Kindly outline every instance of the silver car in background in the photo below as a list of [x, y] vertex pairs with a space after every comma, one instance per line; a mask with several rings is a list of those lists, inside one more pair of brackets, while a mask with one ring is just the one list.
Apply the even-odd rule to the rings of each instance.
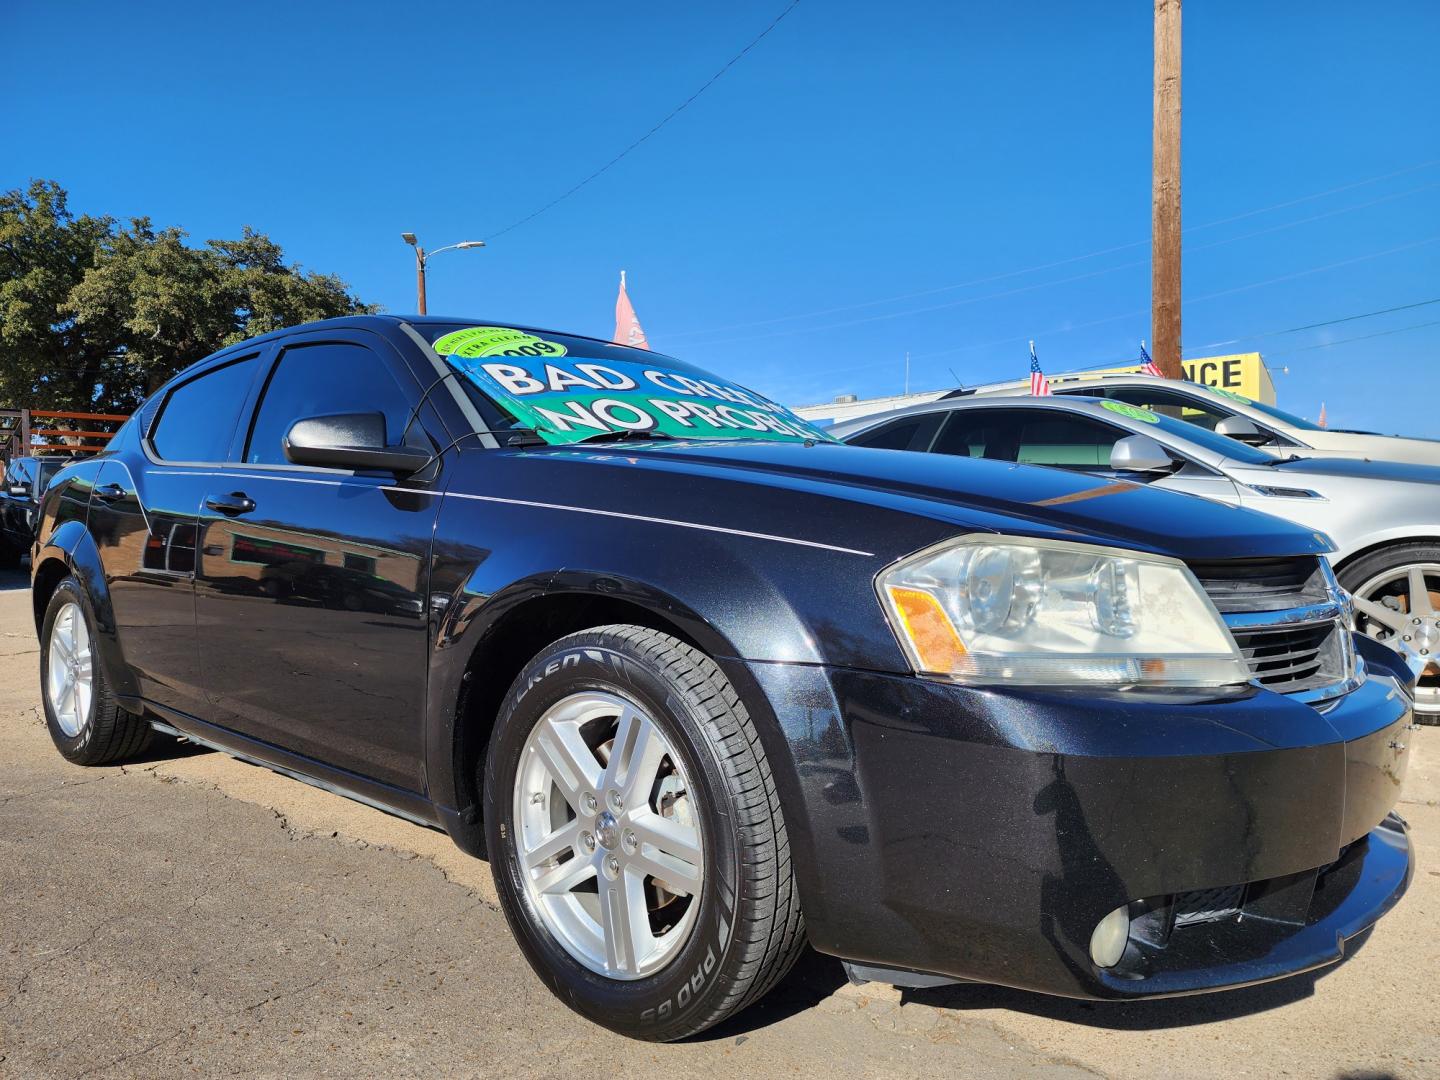
[[1355, 598], [1358, 628], [1399, 652], [1418, 675], [1416, 713], [1425, 723], [1440, 723], [1440, 467], [1340, 458], [1281, 458], [1195, 425], [1123, 401], [1077, 396], [1021, 397], [964, 395], [833, 425], [829, 432], [846, 442], [869, 447], [980, 457], [1097, 473], [1116, 482], [1098, 485], [1087, 497], [1120, 496], [1134, 481], [1274, 514], [1328, 535], [1337, 548], [1330, 559], [1339, 581]]
[[[1280, 409], [1232, 392], [1197, 383], [1170, 380], [1139, 374], [1123, 374], [1074, 379], [1051, 379], [1053, 394], [1106, 398], [1154, 410], [1282, 456], [1321, 457], [1347, 457], [1435, 466], [1440, 467], [1440, 440], [1325, 428]], [[1028, 394], [1028, 384], [1007, 383], [975, 389], [976, 396]]]

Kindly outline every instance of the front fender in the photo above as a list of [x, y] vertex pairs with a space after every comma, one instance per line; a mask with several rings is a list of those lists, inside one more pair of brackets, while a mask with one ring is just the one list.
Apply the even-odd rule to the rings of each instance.
[[[61, 523], [35, 550], [33, 560], [33, 580], [38, 587], [48, 576], [47, 566], [63, 564], [67, 575], [75, 577], [84, 588], [90, 601], [95, 621], [96, 647], [107, 683], [117, 698], [135, 700], [139, 695], [132, 671], [125, 660], [118, 634], [109, 590], [97, 547], [84, 522], [77, 518]], [[37, 594], [37, 632], [45, 615]]]

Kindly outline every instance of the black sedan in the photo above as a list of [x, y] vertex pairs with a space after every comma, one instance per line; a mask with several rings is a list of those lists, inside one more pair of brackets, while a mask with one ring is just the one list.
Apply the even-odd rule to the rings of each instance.
[[5, 465], [3, 481], [0, 485], [0, 568], [14, 568], [33, 543], [39, 503], [48, 481], [69, 459], [55, 456], [21, 456], [13, 458]]
[[1392, 812], [1406, 764], [1413, 681], [1389, 650], [1350, 634], [1348, 602], [1324, 564], [1325, 537], [1247, 511], [1048, 469], [840, 446], [778, 404], [675, 359], [576, 336], [457, 320], [365, 316], [305, 326], [244, 342], [196, 364], [160, 390], [97, 458], [63, 469], [45, 496], [32, 570], [46, 719], [59, 751], [80, 765], [117, 762], [160, 733], [198, 741], [447, 831], [464, 850], [489, 859], [508, 918], [533, 967], [564, 1001], [593, 1020], [644, 1039], [678, 1039], [753, 1003], [782, 977], [806, 942], [845, 961], [853, 976], [911, 985], [964, 978], [1071, 996], [1116, 999], [1220, 989], [1331, 964], [1402, 895], [1413, 869], [1405, 824]]

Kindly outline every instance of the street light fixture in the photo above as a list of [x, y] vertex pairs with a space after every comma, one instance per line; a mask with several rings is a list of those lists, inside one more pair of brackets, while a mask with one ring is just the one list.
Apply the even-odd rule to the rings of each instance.
[[485, 247], [485, 242], [471, 240], [449, 245], [427, 252], [419, 245], [415, 232], [402, 232], [402, 240], [415, 249], [417, 273], [417, 289], [418, 313], [422, 315], [427, 314], [426, 289], [426, 266], [429, 259], [435, 255], [448, 250], [459, 250]]

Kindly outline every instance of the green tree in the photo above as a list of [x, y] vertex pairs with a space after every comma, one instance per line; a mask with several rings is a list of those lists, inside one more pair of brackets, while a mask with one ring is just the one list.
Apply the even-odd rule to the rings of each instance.
[[156, 229], [148, 217], [138, 217], [121, 227], [111, 218], [75, 217], [68, 211], [66, 191], [52, 181], [33, 181], [28, 189], [4, 192], [0, 202], [0, 404], [128, 412], [172, 374], [213, 351], [259, 333], [313, 320], [378, 310], [354, 298], [343, 279], [286, 265], [280, 245], [247, 227], [239, 240], [210, 240], [202, 247], [187, 246], [185, 232], [175, 227]]

